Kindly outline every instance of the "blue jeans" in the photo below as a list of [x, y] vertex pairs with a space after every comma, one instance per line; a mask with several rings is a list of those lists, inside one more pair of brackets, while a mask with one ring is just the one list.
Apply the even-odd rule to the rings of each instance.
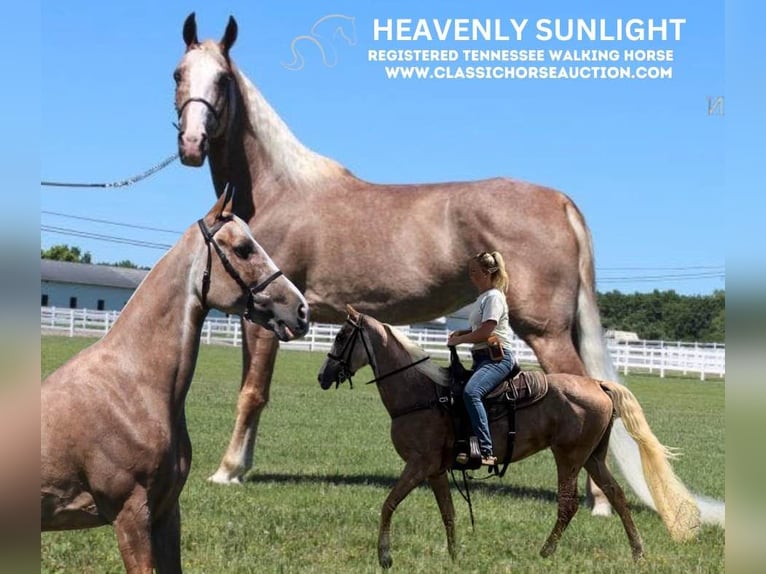
[[472, 424], [473, 430], [478, 439], [482, 455], [492, 455], [492, 441], [486, 411], [481, 399], [488, 394], [501, 383], [511, 372], [515, 364], [515, 360], [509, 348], [504, 348], [504, 356], [501, 361], [495, 362], [490, 359], [488, 355], [484, 354], [474, 359], [473, 366], [475, 371], [464, 388], [464, 403]]

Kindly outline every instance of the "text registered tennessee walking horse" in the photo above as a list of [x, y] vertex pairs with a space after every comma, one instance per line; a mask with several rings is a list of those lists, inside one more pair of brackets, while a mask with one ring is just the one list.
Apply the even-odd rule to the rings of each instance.
[[295, 286], [284, 277], [241, 220], [223, 207], [223, 195], [209, 214], [191, 227], [145, 278], [105, 337], [74, 357], [44, 380], [41, 389], [41, 530], [81, 529], [113, 523], [125, 568], [130, 573], [180, 572], [180, 513], [178, 499], [190, 469], [191, 447], [185, 419], [185, 398], [194, 373], [203, 322], [210, 308], [246, 315], [285, 340], [304, 335], [308, 327], [307, 303]]
[[[531, 346], [545, 371], [588, 375], [602, 379], [616, 380], [605, 346], [596, 301], [591, 237], [581, 213], [568, 197], [554, 189], [505, 178], [468, 182], [408, 185], [378, 185], [355, 177], [347, 168], [304, 147], [229, 55], [237, 36], [237, 23], [231, 17], [221, 41], [199, 41], [193, 13], [182, 26], [186, 50], [174, 72], [176, 84], [175, 101], [179, 119], [178, 147], [182, 163], [200, 167], [207, 157], [217, 194], [229, 180], [241, 191], [235, 199], [234, 211], [247, 222], [259, 240], [307, 297], [315, 321], [339, 323], [344, 319], [346, 301], [392, 324], [416, 323], [451, 313], [472, 301], [475, 293], [463, 266], [473, 254], [491, 247], [503, 253], [510, 273], [508, 296], [509, 318], [512, 329]], [[233, 435], [212, 481], [224, 483], [238, 483], [251, 466], [258, 421], [267, 399], [278, 345], [273, 336], [256, 325], [243, 326], [243, 377]], [[617, 420], [611, 439], [623, 473], [645, 503], [652, 506], [634, 443]]]
[[[635, 559], [643, 557], [643, 546], [622, 491], [606, 466], [607, 447], [612, 424], [613, 411], [624, 420], [627, 430], [640, 446], [644, 473], [660, 516], [674, 539], [680, 541], [693, 538], [699, 530], [699, 511], [693, 499], [671, 469], [667, 459], [671, 453], [654, 436], [635, 397], [623, 385], [570, 374], [547, 374], [548, 391], [542, 399], [516, 412], [516, 431], [512, 463], [547, 448], [552, 450], [558, 473], [558, 518], [540, 552], [545, 557], [553, 553], [562, 534], [578, 509], [577, 476], [581, 468], [585, 468], [607, 497], [621, 519]], [[392, 515], [399, 503], [417, 486], [427, 479], [434, 492], [446, 530], [449, 553], [455, 557], [454, 512], [446, 471], [452, 466], [454, 435], [451, 415], [435, 397], [441, 395], [436, 386], [449, 387], [449, 371], [425, 359], [424, 351], [395, 329], [349, 307], [349, 317], [337, 335], [318, 376], [322, 389], [353, 375], [362, 366], [369, 364], [373, 371], [382, 401], [391, 416], [391, 437], [397, 452], [406, 463], [403, 472], [382, 506], [378, 546], [379, 563], [384, 567], [391, 567], [390, 528]], [[491, 432], [496, 455], [506, 451], [509, 420], [504, 416], [491, 421]]]

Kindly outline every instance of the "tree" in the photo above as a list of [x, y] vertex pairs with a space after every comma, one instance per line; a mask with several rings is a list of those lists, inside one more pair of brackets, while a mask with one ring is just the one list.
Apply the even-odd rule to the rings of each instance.
[[122, 260], [114, 263], [110, 263], [102, 262], [97, 264], [102, 265], [106, 265], [115, 267], [119, 267], [135, 269], [148, 270], [150, 269], [150, 267], [140, 266], [131, 261], [126, 259], [127, 260]]
[[681, 295], [672, 290], [666, 291], [655, 290], [649, 293], [624, 294], [618, 291], [597, 294], [604, 328], [636, 332], [641, 339], [655, 340], [713, 342], [722, 342], [725, 338], [725, 291], [719, 290], [710, 295], [698, 296], [689, 296]]
[[81, 249], [75, 246], [70, 247], [65, 244], [58, 244], [60, 245], [55, 245], [46, 250], [41, 250], [41, 259], [45, 259], [83, 263], [91, 264], [91, 256], [90, 252], [81, 253]]

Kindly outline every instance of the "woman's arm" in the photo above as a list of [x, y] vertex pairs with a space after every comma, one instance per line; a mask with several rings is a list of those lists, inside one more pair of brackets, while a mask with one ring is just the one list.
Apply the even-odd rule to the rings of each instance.
[[479, 328], [474, 331], [457, 331], [450, 334], [447, 344], [449, 346], [453, 346], [461, 344], [471, 344], [485, 342], [493, 332], [498, 322], [494, 320], [487, 320], [481, 324]]

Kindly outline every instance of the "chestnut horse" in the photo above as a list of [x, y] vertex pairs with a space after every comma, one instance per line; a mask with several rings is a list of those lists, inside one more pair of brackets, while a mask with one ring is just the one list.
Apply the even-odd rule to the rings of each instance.
[[[508, 301], [510, 327], [532, 348], [545, 372], [563, 372], [617, 380], [603, 338], [596, 298], [591, 236], [581, 213], [568, 196], [550, 188], [506, 178], [470, 182], [406, 185], [380, 185], [364, 181], [336, 162], [309, 150], [296, 138], [259, 91], [233, 62], [229, 53], [237, 37], [237, 22], [231, 17], [221, 41], [199, 41], [193, 12], [182, 26], [186, 50], [173, 74], [176, 82], [175, 103], [179, 118], [178, 149], [183, 164], [200, 167], [207, 157], [217, 194], [229, 180], [241, 191], [235, 199], [234, 212], [247, 221], [257, 238], [307, 297], [314, 321], [338, 323], [344, 319], [346, 301], [392, 324], [409, 324], [447, 315], [471, 302], [476, 294], [465, 273], [465, 262], [476, 253], [490, 248], [502, 252], [510, 273]], [[271, 334], [256, 325], [243, 325], [243, 376], [232, 438], [212, 482], [239, 483], [251, 467], [259, 418], [268, 398], [278, 343]], [[618, 420], [612, 432], [612, 447], [624, 476], [646, 504], [653, 505], [643, 478], [637, 447]], [[609, 504], [602, 495], [594, 506], [594, 513], [609, 513]]]
[[304, 335], [308, 328], [307, 303], [295, 286], [283, 276], [260, 245], [256, 243], [245, 223], [225, 209], [223, 196], [209, 214], [191, 227], [154, 267], [134, 293], [105, 337], [81, 352], [46, 378], [41, 387], [41, 530], [81, 529], [113, 524], [125, 569], [130, 573], [181, 572], [180, 515], [178, 499], [190, 470], [191, 446], [185, 420], [185, 399], [193, 376], [203, 323], [210, 307], [247, 316], [285, 340]]
[[[623, 419], [628, 432], [639, 443], [644, 472], [658, 511], [674, 540], [685, 541], [697, 536], [700, 523], [699, 511], [694, 500], [674, 473], [668, 462], [671, 451], [660, 444], [648, 425], [638, 402], [629, 390], [620, 384], [569, 374], [547, 374], [548, 391], [542, 399], [516, 411], [516, 433], [511, 463], [548, 448], [552, 451], [558, 471], [558, 518], [540, 553], [547, 557], [555, 551], [558, 541], [578, 509], [577, 476], [583, 466], [603, 491], [621, 519], [635, 560], [643, 557], [643, 545], [634, 523], [623, 492], [605, 464], [613, 413]], [[434, 385], [449, 386], [449, 370], [429, 361], [424, 351], [395, 329], [348, 307], [349, 318], [339, 332], [318, 376], [321, 387], [325, 389], [348, 378], [365, 365], [371, 365], [382, 401], [391, 416], [391, 437], [397, 452], [406, 463], [403, 472], [382, 506], [378, 544], [379, 564], [385, 568], [391, 567], [390, 534], [391, 517], [396, 508], [416, 486], [428, 479], [436, 498], [446, 531], [449, 554], [455, 558], [454, 511], [447, 475], [452, 463], [454, 440], [451, 415], [435, 398], [438, 394]], [[508, 417], [502, 416], [490, 423], [495, 454], [502, 457], [507, 445]]]

